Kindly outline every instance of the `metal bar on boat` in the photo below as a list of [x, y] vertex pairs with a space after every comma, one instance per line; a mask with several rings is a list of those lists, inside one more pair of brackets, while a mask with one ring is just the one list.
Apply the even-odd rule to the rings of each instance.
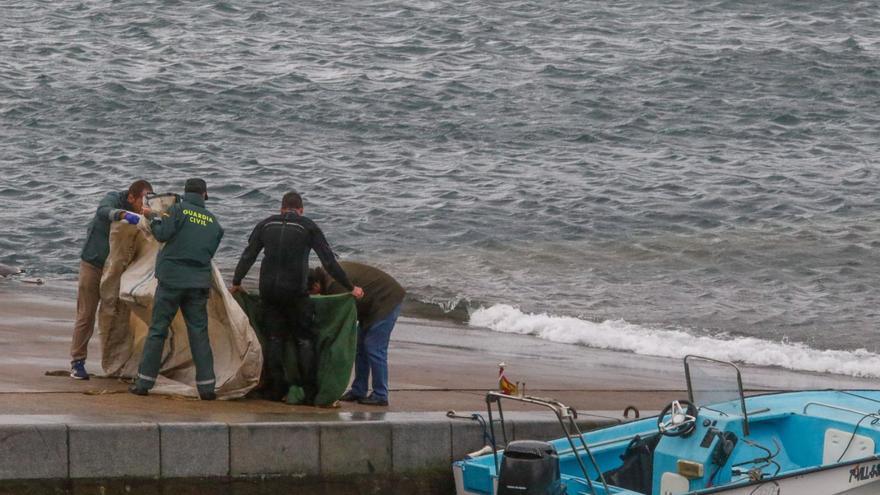
[[802, 414], [806, 414], [809, 406], [813, 405], [820, 406], [852, 413], [858, 414], [864, 416], [871, 416], [878, 417], [878, 413], [869, 412], [865, 412], [843, 407], [825, 403], [812, 401], [806, 403], [803, 409]]
[[728, 417], [729, 415], [726, 413], [720, 410], [716, 409], [706, 406], [699, 406], [698, 405], [699, 409], [704, 409], [717, 413], [722, 416]]
[[875, 399], [858, 394], [845, 390], [834, 390], [835, 392], [851, 396], [868, 401], [878, 403], [880, 403], [880, 400]]
[[[626, 441], [631, 441], [638, 434], [634, 434], [628, 436], [615, 438], [593, 443], [590, 444], [592, 448], [602, 447]], [[559, 455], [568, 454], [572, 453], [572, 449], [560, 451], [558, 453]]]
[[[500, 400], [504, 399], [536, 405], [548, 408], [554, 412], [573, 453], [576, 460], [593, 495], [598, 495], [590, 478], [588, 470], [580, 455], [569, 430], [563, 418], [567, 418], [579, 435], [584, 449], [600, 476], [607, 494], [609, 493], [608, 486], [597, 462], [590, 451], [586, 442], [576, 423], [577, 414], [575, 410], [555, 400], [526, 396], [513, 396], [490, 391], [486, 395], [486, 400], [490, 423], [492, 419], [491, 409], [491, 402], [498, 403], [500, 412]], [[492, 430], [493, 440], [493, 458], [495, 463], [496, 477], [500, 474], [498, 470], [497, 451], [494, 440], [494, 426]]]
[[684, 364], [686, 383], [688, 394], [688, 398], [689, 402], [696, 405], [694, 397], [692, 384], [690, 370], [689, 366], [688, 359], [691, 355], [684, 356]]
[[[557, 418], [574, 453], [574, 456], [580, 467], [591, 491], [592, 495], [597, 495], [594, 487], [589, 475], [588, 471], [576, 449], [572, 436], [566, 426], [561, 415], [557, 411]], [[590, 456], [598, 472], [601, 473], [601, 469], [595, 464], [595, 460]], [[581, 439], [586, 452], [589, 452], [585, 443]], [[606, 494], [608, 493], [606, 485]]]
[[492, 415], [492, 410], [490, 398], [489, 394], [487, 394], [486, 400], [489, 425], [491, 438], [490, 437], [491, 444], [496, 478], [499, 474], [499, 469], [497, 455], [497, 445], [495, 436], [494, 423]]
[[740, 394], [740, 402], [744, 417], [743, 428], [744, 432], [744, 436], [748, 437], [750, 433], [749, 422], [749, 414], [746, 408], [743, 389], [741, 374], [739, 368], [734, 365], [730, 363], [736, 370], [737, 374], [737, 378]]
[[506, 426], [504, 418], [502, 405], [500, 401], [496, 401], [496, 403], [498, 410], [500, 423], [502, 434], [505, 449], [509, 442], [506, 432]]
[[[572, 410], [573, 414], [569, 415], [569, 421], [571, 426], [578, 435], [578, 437], [592, 463], [596, 468], [604, 488], [605, 494], [609, 494], [609, 489], [603, 473], [599, 467], [597, 462], [588, 446], [583, 434], [575, 421], [577, 414]], [[576, 452], [574, 456], [579, 457]], [[572, 445], [574, 447], [573, 442]]]

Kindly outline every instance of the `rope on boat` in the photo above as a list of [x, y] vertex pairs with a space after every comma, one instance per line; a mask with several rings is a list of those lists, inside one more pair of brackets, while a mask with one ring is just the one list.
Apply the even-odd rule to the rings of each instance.
[[851, 436], [845, 448], [844, 448], [836, 462], [840, 463], [842, 459], [851, 445], [861, 424], [865, 419], [869, 418], [873, 418], [870, 424], [873, 425], [877, 425], [880, 421], [880, 409], [878, 412], [874, 413], [865, 414], [857, 423], [851, 434]]

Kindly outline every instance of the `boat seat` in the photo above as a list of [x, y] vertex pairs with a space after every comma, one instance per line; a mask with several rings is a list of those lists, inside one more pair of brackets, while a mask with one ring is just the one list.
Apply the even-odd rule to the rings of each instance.
[[604, 472], [603, 476], [609, 484], [622, 488], [640, 493], [650, 493], [652, 487], [653, 465], [653, 454], [662, 435], [655, 434], [644, 437], [637, 435], [632, 439], [620, 457], [623, 462], [620, 467]]
[[875, 443], [872, 438], [862, 435], [853, 435], [853, 431], [845, 431], [834, 428], [829, 428], [825, 430], [822, 465], [834, 464], [838, 462], [858, 459], [873, 456], [875, 451]]
[[690, 491], [690, 485], [689, 480], [680, 474], [669, 472], [664, 472], [661, 477], [660, 490], [660, 495], [679, 495], [684, 494]]

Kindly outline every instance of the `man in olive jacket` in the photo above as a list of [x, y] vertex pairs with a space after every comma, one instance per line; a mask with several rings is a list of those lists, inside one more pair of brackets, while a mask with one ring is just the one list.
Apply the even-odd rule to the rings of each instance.
[[162, 353], [170, 324], [180, 308], [186, 323], [191, 352], [196, 369], [196, 385], [201, 400], [212, 400], [216, 398], [213, 358], [208, 335], [207, 301], [212, 280], [212, 270], [211, 261], [218, 247], [224, 232], [215, 216], [205, 208], [205, 201], [208, 197], [205, 181], [201, 179], [188, 179], [185, 185], [185, 193], [181, 201], [170, 208], [165, 218], [154, 218], [150, 225], [153, 235], [158, 241], [166, 243], [157, 256], [155, 272], [159, 283], [155, 294], [151, 325], [145, 342], [136, 382], [129, 390], [136, 395], [146, 395], [155, 384], [160, 370]]
[[147, 180], [137, 180], [131, 184], [127, 191], [109, 192], [101, 201], [89, 225], [85, 244], [80, 257], [77, 297], [77, 311], [71, 343], [71, 379], [88, 380], [89, 376], [85, 368], [85, 364], [89, 342], [94, 330], [96, 314], [100, 300], [100, 283], [104, 265], [109, 254], [109, 235], [112, 221], [125, 221], [135, 225], [141, 218], [133, 213], [141, 213], [144, 196], [152, 191], [152, 187]]
[[[358, 317], [358, 333], [355, 366], [355, 377], [350, 389], [339, 399], [345, 401], [357, 401], [362, 404], [380, 406], [388, 406], [388, 373], [387, 352], [391, 334], [401, 310], [406, 291], [392, 276], [377, 268], [357, 262], [342, 261], [338, 263], [348, 276], [352, 284], [362, 287], [365, 296], [356, 302]], [[329, 277], [322, 268], [313, 268], [309, 274], [309, 289], [311, 294], [332, 294], [343, 293], [345, 289]], [[372, 393], [367, 396], [367, 386], [371, 374]]]

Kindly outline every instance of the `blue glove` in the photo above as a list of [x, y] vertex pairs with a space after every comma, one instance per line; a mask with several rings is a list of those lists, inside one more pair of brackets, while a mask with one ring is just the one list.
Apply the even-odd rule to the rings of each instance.
[[136, 225], [138, 224], [140, 220], [140, 216], [130, 212], [125, 212], [123, 216], [123, 221], [124, 221], [132, 225]]

